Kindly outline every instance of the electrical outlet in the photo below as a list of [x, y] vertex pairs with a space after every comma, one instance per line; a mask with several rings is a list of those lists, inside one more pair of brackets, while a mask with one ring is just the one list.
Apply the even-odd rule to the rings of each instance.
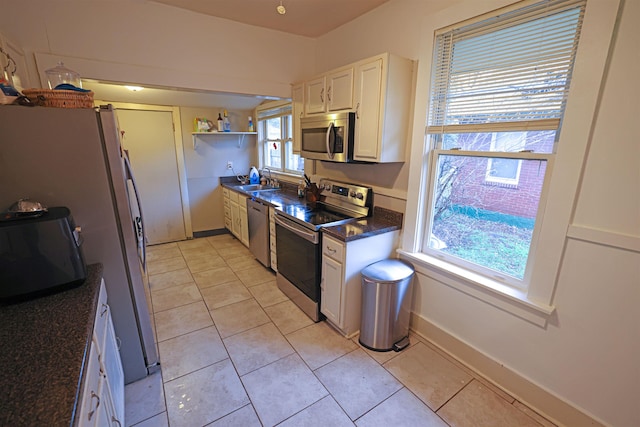
[[227, 161], [227, 169], [229, 170], [233, 169], [233, 166], [232, 161]]

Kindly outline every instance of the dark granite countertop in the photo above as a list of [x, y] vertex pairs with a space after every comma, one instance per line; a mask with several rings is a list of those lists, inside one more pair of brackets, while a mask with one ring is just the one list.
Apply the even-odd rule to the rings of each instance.
[[402, 227], [402, 213], [397, 212], [375, 206], [373, 216], [354, 220], [343, 224], [322, 228], [322, 232], [338, 240], [346, 242], [368, 237], [379, 234], [400, 230]]
[[88, 267], [88, 279], [80, 286], [51, 295], [12, 305], [0, 306], [0, 426], [69, 426], [73, 424], [83, 377], [83, 369], [91, 340], [103, 268], [101, 264], [93, 264]]
[[[328, 227], [322, 227], [321, 230], [331, 236], [339, 240], [346, 242], [401, 229], [402, 227], [403, 214], [398, 212], [378, 207], [374, 207], [373, 216], [360, 219], [355, 219], [344, 224]], [[243, 193], [250, 197], [254, 198], [273, 206], [282, 208], [288, 205], [303, 206], [307, 205], [306, 199], [297, 197], [295, 185], [292, 188], [286, 187], [280, 190], [246, 192], [239, 189], [239, 183], [233, 178], [229, 180], [220, 179], [223, 186], [235, 191]]]

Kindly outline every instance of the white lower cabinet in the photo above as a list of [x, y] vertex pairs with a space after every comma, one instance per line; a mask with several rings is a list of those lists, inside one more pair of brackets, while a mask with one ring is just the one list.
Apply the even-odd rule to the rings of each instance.
[[101, 285], [100, 294], [88, 360], [86, 361], [83, 385], [77, 421], [77, 426], [124, 426], [124, 375], [118, 349], [109, 307], [107, 303], [107, 295], [103, 279]]
[[223, 192], [224, 214], [224, 220], [225, 228], [232, 232], [232, 216], [231, 212], [230, 191], [229, 189], [223, 187]]
[[392, 258], [397, 244], [399, 231], [394, 231], [346, 242], [342, 242], [323, 233], [322, 241], [321, 311], [326, 317], [328, 322], [342, 333], [345, 337], [351, 337], [359, 333], [361, 317], [361, 271], [367, 266], [377, 261]]
[[248, 197], [243, 194], [224, 188], [223, 191], [225, 215], [225, 227], [239, 240], [247, 247], [249, 247], [248, 218], [246, 203]]
[[249, 233], [248, 222], [247, 201], [247, 197], [243, 195], [239, 195], [238, 199], [239, 211], [240, 231], [240, 235], [239, 240], [247, 247], [249, 247]]

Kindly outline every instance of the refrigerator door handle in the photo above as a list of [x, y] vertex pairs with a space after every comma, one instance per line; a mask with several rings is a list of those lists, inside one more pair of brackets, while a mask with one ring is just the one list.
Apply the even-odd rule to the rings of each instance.
[[123, 156], [127, 180], [130, 180], [139, 214], [138, 218], [134, 218], [135, 230], [138, 242], [140, 260], [144, 271], [146, 272], [146, 237], [144, 231], [144, 224], [142, 208], [138, 190], [136, 184], [134, 177], [133, 172], [127, 152], [125, 151]]

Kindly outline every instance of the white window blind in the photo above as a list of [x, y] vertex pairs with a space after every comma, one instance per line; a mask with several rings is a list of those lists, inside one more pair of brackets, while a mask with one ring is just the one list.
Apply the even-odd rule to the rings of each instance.
[[450, 28], [437, 35], [434, 62], [430, 108], [427, 133], [452, 133], [484, 131], [555, 130], [559, 128], [566, 100], [583, 17], [584, 1], [550, 1], [537, 2], [524, 8], [489, 19], [456, 28]]
[[258, 106], [257, 113], [257, 120], [265, 120], [273, 118], [280, 117], [292, 114], [292, 107], [290, 102], [288, 104], [266, 109], [261, 109]]

